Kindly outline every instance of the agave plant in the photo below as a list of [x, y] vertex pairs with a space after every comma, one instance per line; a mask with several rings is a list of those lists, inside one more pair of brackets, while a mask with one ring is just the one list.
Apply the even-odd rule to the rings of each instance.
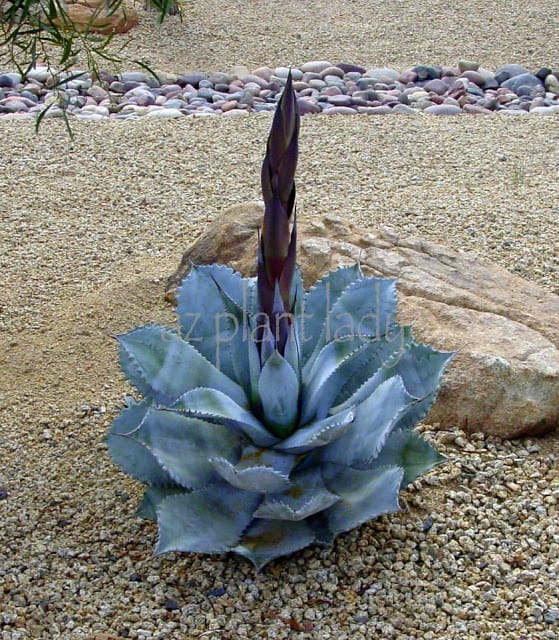
[[125, 472], [147, 485], [138, 515], [158, 521], [159, 535], [156, 553], [179, 551], [210, 553], [234, 552], [250, 559], [259, 570], [271, 560], [315, 543], [330, 545], [336, 536], [378, 516], [398, 509], [399, 490], [443, 459], [412, 427], [425, 416], [436, 395], [444, 368], [452, 356], [415, 342], [409, 329], [396, 321], [396, 289], [394, 280], [365, 277], [358, 265], [333, 270], [306, 292], [296, 265], [295, 175], [300, 117], [289, 77], [274, 117], [262, 170], [265, 211], [259, 247], [257, 278], [245, 278], [223, 265], [194, 266], [179, 288], [177, 310], [180, 332], [152, 324], [118, 337], [121, 365], [130, 383], [144, 396], [142, 401], [131, 400], [109, 430], [108, 443], [112, 458]]

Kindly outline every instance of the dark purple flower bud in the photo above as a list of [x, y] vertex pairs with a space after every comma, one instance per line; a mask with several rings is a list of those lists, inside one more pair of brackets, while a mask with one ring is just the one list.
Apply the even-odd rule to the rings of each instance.
[[283, 353], [288, 332], [288, 315], [292, 310], [291, 287], [295, 270], [296, 249], [295, 190], [294, 179], [298, 155], [299, 113], [295, 94], [292, 85], [291, 73], [289, 73], [284, 90], [277, 106], [267, 144], [266, 154], [263, 162], [261, 179], [265, 210], [258, 259], [258, 289], [260, 308], [269, 318], [270, 327], [279, 351]]

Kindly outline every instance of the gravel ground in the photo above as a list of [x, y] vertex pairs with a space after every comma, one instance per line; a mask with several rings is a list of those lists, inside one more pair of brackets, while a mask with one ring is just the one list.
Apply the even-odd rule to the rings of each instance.
[[[274, 563], [257, 576], [246, 561], [228, 556], [171, 555], [154, 560], [155, 526], [132, 518], [141, 487], [119, 473], [107, 457], [103, 436], [128, 390], [119, 372], [112, 335], [148, 321], [172, 322], [172, 312], [162, 299], [165, 278], [177, 265], [185, 247], [217, 213], [234, 203], [259, 198], [259, 174], [270, 117], [264, 114], [233, 119], [119, 122], [75, 122], [73, 144], [58, 121], [45, 122], [37, 138], [30, 122], [0, 121], [3, 146], [0, 179], [0, 337], [0, 596], [0, 639], [46, 638], [108, 640], [119, 638], [291, 638], [553, 640], [559, 636], [559, 433], [534, 441], [507, 442], [426, 425], [423, 430], [450, 460], [403, 494], [402, 511], [340, 537], [331, 551], [313, 548]], [[496, 117], [305, 117], [302, 123], [298, 215], [307, 216], [333, 210], [369, 228], [382, 224], [476, 253], [559, 292], [559, 121], [556, 116]], [[182, 27], [171, 20], [159, 35], [142, 26], [144, 52], [157, 66], [225, 70], [231, 65], [293, 64], [324, 57], [405, 68], [417, 62], [454, 63], [461, 57], [474, 57], [488, 67], [515, 60], [534, 67], [557, 64], [558, 20], [552, 2], [499, 3], [500, 11], [474, 3], [450, 7], [434, 1], [401, 9], [397, 25], [370, 2], [283, 4], [258, 2], [259, 11], [247, 11], [245, 3], [193, 2]], [[266, 47], [258, 44], [262, 16], [273, 12], [278, 25], [295, 24], [300, 37], [284, 35], [270, 22]], [[459, 38], [451, 27], [451, 9], [462, 24]]]

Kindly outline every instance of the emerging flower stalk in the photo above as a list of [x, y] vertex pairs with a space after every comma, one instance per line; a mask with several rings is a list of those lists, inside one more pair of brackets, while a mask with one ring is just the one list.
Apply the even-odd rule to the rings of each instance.
[[294, 304], [292, 288], [296, 259], [296, 225], [295, 202], [296, 192], [294, 180], [298, 156], [298, 141], [300, 118], [292, 85], [291, 73], [289, 73], [286, 84], [274, 116], [262, 169], [261, 179], [265, 210], [258, 257], [257, 286], [261, 311], [267, 319], [260, 331], [261, 342], [271, 341], [273, 347], [283, 354], [289, 334]]

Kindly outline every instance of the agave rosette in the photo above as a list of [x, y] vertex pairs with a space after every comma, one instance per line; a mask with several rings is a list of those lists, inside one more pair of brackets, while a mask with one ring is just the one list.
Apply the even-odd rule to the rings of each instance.
[[296, 227], [294, 209], [299, 116], [289, 78], [274, 119], [262, 172], [262, 185], [266, 207], [259, 251], [257, 278], [245, 278], [224, 265], [194, 266], [179, 288], [177, 311], [180, 332], [156, 325], [143, 326], [119, 337], [120, 361], [128, 380], [145, 397], [141, 402], [131, 400], [109, 430], [108, 443], [113, 460], [128, 474], [147, 485], [139, 515], [158, 521], [159, 537], [156, 552], [239, 553], [260, 568], [273, 559], [315, 543], [330, 544], [336, 536], [382, 514], [397, 510], [400, 489], [443, 459], [413, 428], [434, 402], [443, 370], [452, 356], [415, 342], [410, 329], [397, 323], [395, 281], [364, 276], [358, 264], [333, 270], [305, 293], [295, 262]]

